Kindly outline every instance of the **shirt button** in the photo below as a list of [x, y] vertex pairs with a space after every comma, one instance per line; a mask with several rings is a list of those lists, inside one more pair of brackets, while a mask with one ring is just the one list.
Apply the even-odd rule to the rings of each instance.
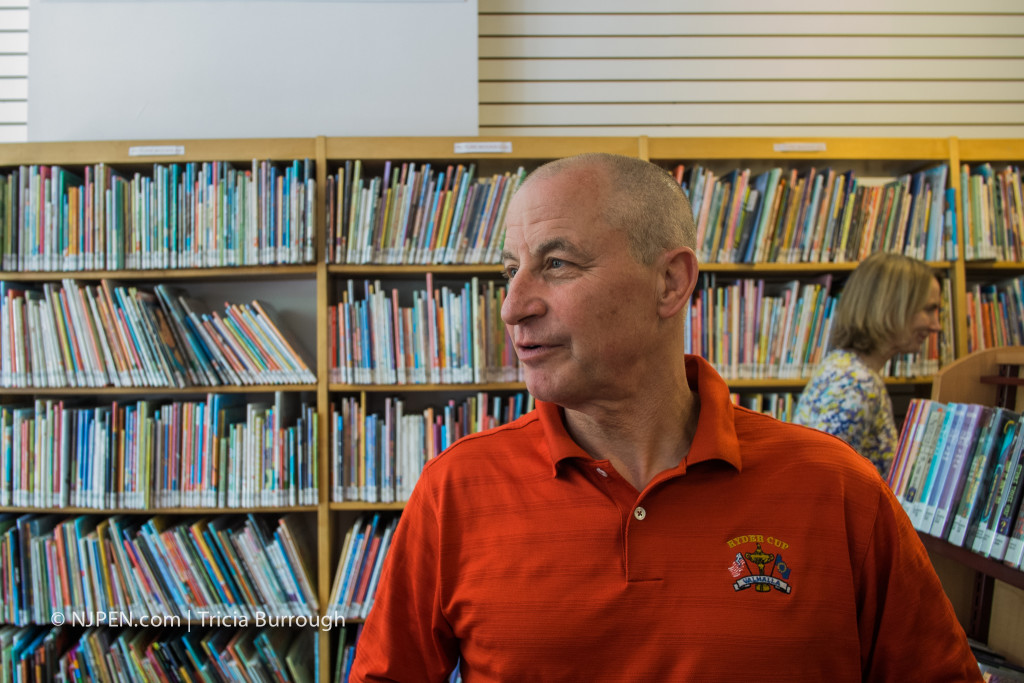
[[608, 476], [607, 472], [601, 468], [597, 466], [596, 470], [600, 475], [607, 478]]
[[642, 506], [637, 506], [633, 512], [634, 517], [638, 520], [643, 520], [646, 516], [646, 511]]

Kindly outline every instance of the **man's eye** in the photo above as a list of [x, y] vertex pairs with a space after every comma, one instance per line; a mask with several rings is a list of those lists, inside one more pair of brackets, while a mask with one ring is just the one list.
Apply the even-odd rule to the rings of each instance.
[[514, 266], [509, 266], [504, 269], [503, 276], [504, 274], [505, 279], [509, 280], [513, 278], [516, 274], [519, 268]]
[[566, 263], [562, 260], [557, 258], [552, 258], [549, 262], [549, 267], [554, 268], [559, 268], [563, 267]]

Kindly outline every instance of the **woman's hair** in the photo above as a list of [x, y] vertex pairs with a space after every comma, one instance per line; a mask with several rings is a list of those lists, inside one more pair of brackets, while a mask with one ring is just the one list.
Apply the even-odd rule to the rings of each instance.
[[932, 281], [938, 276], [925, 262], [896, 253], [876, 253], [863, 260], [851, 274], [839, 296], [832, 325], [831, 347], [871, 354], [897, 336], [907, 325], [914, 314], [925, 307]]

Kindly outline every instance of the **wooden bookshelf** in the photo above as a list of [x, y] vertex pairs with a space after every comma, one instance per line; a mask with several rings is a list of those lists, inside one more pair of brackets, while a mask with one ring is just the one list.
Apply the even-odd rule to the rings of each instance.
[[[318, 436], [319, 501], [316, 505], [284, 508], [107, 510], [102, 514], [226, 514], [303, 512], [316, 520], [314, 578], [321, 610], [326, 609], [339, 559], [343, 534], [359, 513], [379, 511], [398, 515], [404, 504], [332, 501], [330, 412], [333, 401], [358, 395], [370, 404], [387, 396], [443, 402], [458, 392], [525, 392], [522, 382], [491, 382], [483, 384], [346, 384], [330, 381], [330, 332], [324, 312], [338, 302], [338, 287], [349, 278], [401, 283], [420, 283], [427, 273], [448, 280], [501, 280], [498, 264], [397, 265], [328, 263], [325, 257], [329, 177], [347, 160], [361, 160], [373, 175], [387, 163], [477, 164], [477, 176], [513, 170], [521, 165], [528, 170], [553, 159], [584, 152], [607, 152], [644, 158], [667, 168], [676, 162], [703, 163], [718, 169], [821, 166], [850, 167], [867, 176], [886, 177], [943, 163], [949, 164], [948, 183], [957, 190], [959, 217], [959, 166], [966, 163], [1024, 160], [1024, 140], [958, 140], [954, 138], [725, 138], [592, 137], [320, 137], [312, 138], [118, 141], [14, 144], [0, 145], [0, 171], [27, 164], [60, 165], [73, 169], [103, 162], [127, 173], [150, 173], [154, 164], [229, 161], [243, 168], [255, 159], [283, 162], [312, 159], [316, 178], [314, 260], [313, 264], [203, 268], [58, 272], [3, 272], [0, 280], [29, 283], [56, 282], [66, 277], [94, 283], [106, 278], [133, 283], [203, 283], [215, 287], [260, 283], [274, 291], [298, 282], [316, 314], [295, 332], [312, 348], [316, 377], [315, 384], [172, 388], [152, 387], [78, 389], [20, 388], [2, 389], [1, 405], [36, 397], [93, 396], [102, 399], [124, 396], [192, 396], [211, 392], [261, 394], [276, 391], [303, 392], [315, 396], [320, 428]], [[956, 358], [966, 355], [964, 308], [968, 277], [1001, 277], [1024, 273], [1024, 263], [966, 263], [961, 259], [938, 259], [931, 264], [951, 281]], [[729, 278], [811, 278], [833, 274], [840, 283], [856, 263], [705, 263], [700, 265], [703, 272]], [[799, 378], [731, 379], [730, 386], [737, 392], [799, 391], [806, 379]], [[887, 380], [889, 387], [918, 393], [948, 385], [950, 374]], [[331, 633], [319, 632], [319, 680], [330, 681], [334, 665]], [[974, 561], [928, 540], [931, 551], [977, 571]], [[1021, 585], [994, 575], [1002, 571], [982, 564], [979, 571], [1019, 589]], [[92, 507], [62, 510], [68, 515], [98, 513]], [[3, 512], [32, 512], [34, 508], [8, 507]], [[963, 219], [958, 222], [963, 250]]]
[[[1024, 661], [1024, 633], [1016, 623], [1019, 616], [1000, 609], [1024, 599], [1024, 571], [1015, 569], [928, 534], [920, 533], [920, 537], [936, 562], [936, 568], [961, 622], [969, 636], [989, 644], [1018, 663]], [[931, 400], [943, 402], [958, 402], [997, 406], [1019, 411], [1024, 404], [1021, 382], [1013, 377], [999, 377], [999, 367], [1009, 365], [1017, 367], [1024, 365], [1024, 346], [984, 350], [963, 357], [936, 373], [932, 386]], [[1002, 601], [994, 616], [993, 607]], [[1003, 387], [1011, 388], [1010, 392], [1002, 391]]]

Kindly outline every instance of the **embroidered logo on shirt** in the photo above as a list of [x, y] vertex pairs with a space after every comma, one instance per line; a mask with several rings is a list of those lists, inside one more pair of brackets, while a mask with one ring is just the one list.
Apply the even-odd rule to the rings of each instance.
[[767, 593], [774, 589], [787, 594], [791, 594], [792, 588], [788, 581], [791, 573], [791, 568], [782, 556], [782, 551], [788, 548], [788, 544], [773, 537], [754, 534], [739, 536], [728, 541], [729, 548], [736, 550], [733, 561], [727, 568], [734, 580], [733, 587], [736, 592], [752, 588], [758, 593]]

